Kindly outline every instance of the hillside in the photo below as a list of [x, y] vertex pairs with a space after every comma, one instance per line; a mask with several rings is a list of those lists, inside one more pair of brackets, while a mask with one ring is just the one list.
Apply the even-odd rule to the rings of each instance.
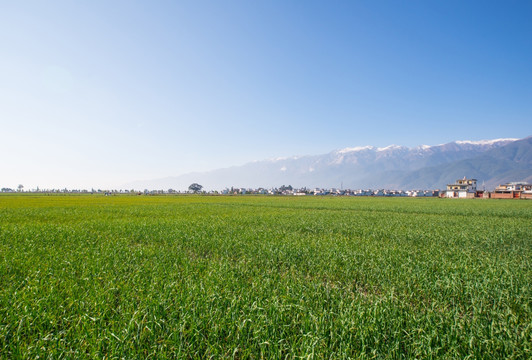
[[512, 181], [532, 181], [532, 136], [524, 139], [510, 143], [502, 147], [489, 150], [479, 156], [467, 159], [447, 163], [440, 166], [427, 167], [414, 171], [402, 176], [399, 180], [400, 187], [410, 186], [420, 188], [438, 187], [437, 184], [442, 187], [446, 184], [464, 176], [469, 176], [477, 178], [480, 184], [484, 183], [485, 189], [491, 189], [499, 184]]
[[448, 183], [465, 176], [476, 178], [488, 188], [493, 188], [500, 182], [532, 180], [532, 136], [521, 140], [511, 139], [502, 139], [482, 141], [456, 141], [451, 143], [433, 146], [422, 145], [414, 148], [393, 145], [381, 148], [371, 146], [347, 148], [320, 155], [313, 155], [256, 161], [240, 166], [218, 169], [207, 172], [185, 174], [180, 176], [129, 183], [125, 187], [139, 189], [186, 189], [191, 182], [201, 183], [207, 189], [222, 189], [227, 187], [266, 188], [289, 184], [298, 187], [342, 187], [346, 188], [431, 189], [443, 188]]

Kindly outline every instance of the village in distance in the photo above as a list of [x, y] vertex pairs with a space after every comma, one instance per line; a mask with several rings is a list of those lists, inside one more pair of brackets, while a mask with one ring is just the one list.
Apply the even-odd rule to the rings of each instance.
[[152, 190], [146, 189], [142, 190], [130, 189], [111, 190], [93, 189], [35, 189], [25, 190], [22, 184], [15, 189], [5, 187], [0, 189], [2, 193], [62, 194], [99, 194], [107, 196], [118, 195], [182, 195], [191, 194], [214, 195], [266, 195], [289, 196], [354, 196], [377, 197], [430, 197], [472, 199], [532, 199], [532, 184], [525, 182], [511, 182], [499, 185], [494, 190], [478, 189], [476, 179], [465, 177], [461, 179], [457, 179], [455, 183], [447, 185], [446, 189], [440, 190], [419, 190], [359, 189], [317, 188], [309, 189], [305, 187], [301, 188], [295, 188], [290, 185], [271, 188], [226, 188], [220, 191], [216, 190], [204, 191], [202, 185], [195, 183], [191, 184], [186, 192], [172, 189], [162, 190]]

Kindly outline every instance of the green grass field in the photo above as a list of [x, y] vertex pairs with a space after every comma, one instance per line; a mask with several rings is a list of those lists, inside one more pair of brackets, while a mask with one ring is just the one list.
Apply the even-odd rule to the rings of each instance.
[[0, 358], [185, 358], [364, 358], [532, 358], [532, 201], [300, 197], [120, 196], [56, 196], [0, 195]]

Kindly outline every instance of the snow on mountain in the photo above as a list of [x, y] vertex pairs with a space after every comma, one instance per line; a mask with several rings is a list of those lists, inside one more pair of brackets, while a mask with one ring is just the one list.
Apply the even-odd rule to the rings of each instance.
[[512, 138], [500, 138], [502, 139], [487, 140], [471, 141], [469, 140], [455, 141], [455, 143], [460, 144], [485, 145], [493, 145], [497, 143], [504, 142], [511, 142], [519, 140], [520, 139]]
[[[516, 141], [516, 139], [497, 139], [476, 141], [464, 140], [433, 146], [423, 145], [411, 148], [406, 146], [392, 145], [384, 147], [366, 146], [348, 147], [325, 154], [277, 158], [251, 162], [247, 164], [200, 173], [187, 174], [175, 177], [144, 182], [129, 183], [126, 188], [138, 188], [163, 189], [167, 188], [186, 189], [191, 182], [198, 182], [208, 189], [222, 189], [227, 187], [266, 188], [290, 184], [296, 187], [339, 187], [341, 183], [348, 188], [409, 188], [409, 184], [414, 184], [413, 180], [406, 181], [408, 174], [426, 168], [439, 166], [477, 157], [491, 150], [503, 147]], [[465, 173], [461, 176], [475, 176], [475, 173]], [[425, 183], [436, 186], [437, 184]]]
[[358, 147], [346, 148], [335, 151], [339, 154], [343, 154], [353, 152], [357, 152], [367, 150], [372, 150], [376, 148], [372, 146], [360, 146]]
[[[402, 151], [424, 151], [438, 149], [444, 146], [446, 151], [454, 144], [457, 151], [464, 148], [460, 145], [473, 146], [478, 146], [487, 147], [504, 145], [519, 139], [511, 138], [501, 138], [502, 139], [472, 141], [470, 140], [460, 140], [445, 144], [433, 145], [422, 145], [412, 148], [393, 144], [385, 147], [366, 146], [348, 147], [332, 152], [341, 155], [362, 152], [379, 152]], [[277, 160], [284, 160], [288, 158], [280, 158]]]
[[400, 150], [409, 149], [403, 146], [393, 145], [388, 145], [390, 146], [379, 148], [378, 147], [376, 151], [379, 152], [389, 151]]

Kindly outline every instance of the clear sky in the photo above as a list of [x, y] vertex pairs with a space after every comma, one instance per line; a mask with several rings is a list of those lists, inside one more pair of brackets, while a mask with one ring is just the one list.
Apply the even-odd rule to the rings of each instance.
[[326, 153], [339, 147], [435, 144], [456, 141], [532, 136], [532, 1], [220, 1], [127, 1], [4, 1], [0, 3], [0, 187], [55, 188], [117, 187], [130, 181], [163, 177], [236, 165], [272, 157]]

